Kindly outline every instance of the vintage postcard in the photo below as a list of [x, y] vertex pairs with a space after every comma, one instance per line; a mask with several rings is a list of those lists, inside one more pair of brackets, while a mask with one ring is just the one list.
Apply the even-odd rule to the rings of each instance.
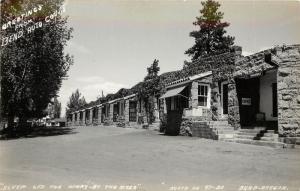
[[100, 191], [294, 191], [300, 191], [300, 1], [219, 0], [42, 0], [1, 0], [0, 72], [0, 191], [32, 190], [41, 191], [95, 190]]

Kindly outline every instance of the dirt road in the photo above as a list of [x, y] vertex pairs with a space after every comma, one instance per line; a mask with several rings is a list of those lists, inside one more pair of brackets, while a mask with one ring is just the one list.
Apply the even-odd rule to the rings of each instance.
[[86, 190], [219, 190], [238, 190], [245, 186], [256, 186], [261, 190], [268, 190], [272, 188], [262, 186], [277, 186], [277, 190], [300, 190], [300, 151], [296, 149], [276, 149], [265, 147], [222, 142], [197, 138], [164, 136], [154, 131], [109, 127], [81, 127], [73, 130], [74, 134], [69, 134], [57, 136], [39, 137], [4, 141], [0, 141], [0, 190], [17, 190], [11, 186], [22, 185], [28, 190]]

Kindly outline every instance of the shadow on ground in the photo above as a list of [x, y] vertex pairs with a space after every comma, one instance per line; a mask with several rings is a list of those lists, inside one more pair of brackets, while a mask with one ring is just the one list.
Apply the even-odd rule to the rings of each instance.
[[74, 132], [74, 128], [60, 127], [30, 127], [32, 128], [15, 129], [11, 130], [7, 130], [5, 129], [0, 132], [0, 140], [7, 140], [23, 138], [30, 138], [41, 137], [54, 136], [70, 134], [75, 134], [78, 132]]

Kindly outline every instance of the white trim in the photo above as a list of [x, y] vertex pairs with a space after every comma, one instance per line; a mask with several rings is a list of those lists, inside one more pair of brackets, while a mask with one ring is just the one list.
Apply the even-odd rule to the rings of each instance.
[[111, 104], [119, 100], [121, 98], [119, 98], [112, 100], [105, 103]]
[[199, 86], [204, 86], [208, 87], [207, 92], [207, 106], [199, 106], [198, 103], [199, 105], [199, 101], [197, 104], [199, 109], [200, 108], [205, 108], [209, 109], [211, 106], [211, 102], [210, 104], [211, 100], [211, 89], [210, 84], [198, 82], [198, 87], [197, 91], [198, 89], [197, 96], [197, 100], [198, 102], [199, 96], [199, 92], [198, 94], [199, 90]]
[[170, 88], [181, 85], [192, 82], [193, 81], [197, 79], [206, 77], [210, 75], [212, 75], [212, 71], [207, 71], [209, 72], [206, 72], [195, 75], [185, 78], [180, 79], [167, 84], [166, 87], [167, 89]]
[[190, 79], [191, 81], [201, 78], [208, 76], [212, 74], [212, 71], [208, 71], [208, 72], [201, 73], [190, 77]]
[[125, 96], [123, 99], [125, 100], [133, 97], [137, 95], [135, 94], [130, 94], [132, 95]]

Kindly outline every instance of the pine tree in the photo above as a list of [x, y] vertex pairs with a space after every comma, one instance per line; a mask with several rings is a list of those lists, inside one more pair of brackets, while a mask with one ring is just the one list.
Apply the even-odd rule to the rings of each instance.
[[60, 118], [61, 116], [61, 104], [55, 96], [53, 104], [54, 110], [54, 118]]
[[191, 37], [195, 38], [195, 44], [189, 49], [185, 53], [192, 57], [192, 62], [200, 57], [205, 56], [218, 54], [227, 51], [234, 43], [234, 37], [230, 36], [225, 36], [226, 32], [225, 28], [229, 26], [229, 23], [220, 21], [223, 19], [223, 16], [225, 14], [219, 11], [220, 3], [213, 0], [208, 0], [201, 3], [203, 7], [200, 11], [200, 17], [196, 17], [197, 20], [192, 25], [198, 26], [199, 30], [190, 32]]
[[69, 100], [67, 104], [66, 115], [67, 118], [71, 112], [74, 111], [87, 104], [86, 100], [85, 100], [84, 96], [81, 96], [81, 94], [78, 89], [76, 91], [72, 93], [72, 94], [69, 98]]

